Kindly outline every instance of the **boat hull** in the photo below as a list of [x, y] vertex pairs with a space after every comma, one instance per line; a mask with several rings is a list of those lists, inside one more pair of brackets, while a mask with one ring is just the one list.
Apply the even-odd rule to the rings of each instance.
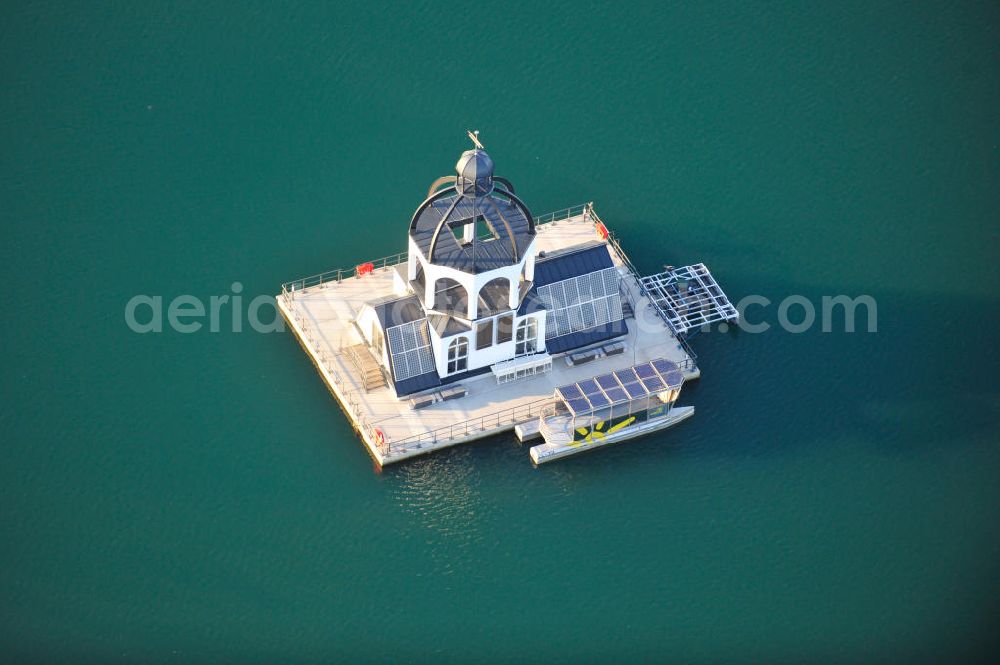
[[668, 428], [681, 422], [694, 415], [694, 407], [690, 406], [674, 407], [667, 416], [630, 427], [626, 427], [614, 433], [595, 438], [563, 442], [546, 443], [530, 448], [530, 456], [533, 462], [538, 465], [630, 439]]

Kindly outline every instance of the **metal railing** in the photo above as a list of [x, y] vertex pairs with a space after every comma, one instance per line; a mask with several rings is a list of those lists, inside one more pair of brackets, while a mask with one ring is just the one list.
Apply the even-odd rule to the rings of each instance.
[[553, 222], [571, 218], [585, 213], [588, 208], [592, 208], [592, 203], [587, 203], [583, 204], [579, 204], [545, 214], [534, 218], [535, 227]]
[[386, 453], [402, 453], [427, 447], [445, 441], [466, 437], [474, 433], [497, 429], [502, 425], [520, 423], [541, 415], [544, 408], [553, 403], [553, 398], [549, 397], [533, 402], [431, 430], [406, 437], [397, 441], [387, 442]]
[[[291, 281], [282, 284], [282, 294], [292, 293], [323, 284], [334, 282], [338, 283], [344, 280], [358, 276], [358, 269], [363, 266], [371, 272], [383, 270], [405, 262], [408, 258], [408, 252], [400, 252], [395, 254], [370, 261], [363, 262], [352, 268], [339, 268]], [[573, 206], [548, 213], [539, 217], [534, 218], [534, 224], [538, 226], [584, 214], [588, 207], [592, 209], [592, 203], [574, 205]], [[371, 263], [371, 269], [366, 267]]]
[[291, 293], [322, 284], [333, 282], [339, 283], [344, 279], [355, 277], [362, 266], [367, 267], [371, 263], [371, 272], [388, 268], [397, 265], [406, 261], [408, 257], [408, 252], [402, 252], [371, 261], [364, 262], [350, 269], [335, 269], [282, 284], [282, 293]]
[[[630, 278], [636, 286], [640, 294], [648, 298], [652, 301], [652, 297], [642, 283], [640, 274], [623, 248], [617, 235], [609, 230], [608, 239], [609, 245], [614, 249], [625, 266]], [[657, 312], [671, 330], [681, 346], [690, 358], [682, 363], [690, 366], [680, 369], [696, 369], [697, 355], [684, 336], [677, 333], [670, 321], [661, 315], [657, 309]], [[593, 203], [588, 203], [586, 213], [596, 222], [602, 222], [593, 209]]]
[[363, 414], [361, 410], [361, 396], [359, 392], [350, 386], [338, 370], [335, 364], [336, 358], [344, 356], [328, 350], [314, 334], [306, 319], [293, 305], [290, 294], [283, 292], [282, 297], [289, 315], [293, 318], [301, 333], [302, 343], [310, 345], [313, 358], [325, 370], [341, 393], [341, 399], [343, 407], [354, 421], [358, 430], [366, 432], [372, 441], [376, 440], [373, 427]]
[[[346, 355], [352, 362], [362, 382], [363, 387], [367, 393], [373, 389], [386, 385], [382, 368], [363, 344], [354, 344], [345, 347], [342, 340], [341, 349], [341, 353]], [[366, 364], [365, 359], [363, 354], [367, 354], [374, 365], [370, 364]]]

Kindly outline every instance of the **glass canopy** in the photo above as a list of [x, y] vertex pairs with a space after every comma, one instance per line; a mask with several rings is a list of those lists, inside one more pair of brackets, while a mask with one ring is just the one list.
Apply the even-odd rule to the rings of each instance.
[[574, 416], [590, 413], [611, 406], [639, 399], [643, 399], [663, 391], [679, 388], [683, 382], [683, 374], [675, 363], [666, 359], [656, 359], [632, 367], [587, 379], [557, 388], [556, 394]]

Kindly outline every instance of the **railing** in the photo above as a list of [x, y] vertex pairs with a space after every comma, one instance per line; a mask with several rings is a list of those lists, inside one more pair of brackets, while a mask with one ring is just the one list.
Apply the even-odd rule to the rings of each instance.
[[282, 284], [282, 293], [291, 293], [322, 284], [333, 282], [340, 282], [344, 279], [356, 276], [359, 268], [371, 264], [370, 271], [380, 270], [397, 265], [406, 261], [408, 257], [408, 252], [403, 252], [362, 263], [350, 269], [336, 269]]
[[683, 371], [692, 371], [697, 368], [696, 361], [696, 357], [687, 345], [686, 341], [678, 339], [689, 353], [689, 357], [683, 361], [676, 363], [679, 369]]
[[285, 303], [287, 312], [297, 324], [302, 334], [302, 341], [312, 347], [314, 358], [326, 371], [340, 391], [344, 407], [355, 421], [359, 431], [366, 431], [371, 440], [375, 442], [374, 429], [362, 413], [360, 404], [361, 400], [360, 394], [347, 383], [334, 364], [335, 360], [340, 354], [331, 353], [314, 335], [306, 320], [292, 304], [290, 294], [283, 292], [281, 297]]
[[546, 406], [552, 404], [554, 398], [546, 398], [527, 404], [518, 406], [414, 435], [395, 441], [388, 442], [385, 452], [392, 453], [401, 453], [426, 447], [440, 442], [468, 436], [473, 433], [496, 429], [505, 424], [516, 424], [540, 415]]
[[[352, 345], [346, 347], [346, 354], [352, 362], [357, 371], [359, 377], [366, 392], [370, 392], [372, 388], [380, 387], [385, 385], [381, 367], [369, 353], [366, 347], [363, 351], [359, 349], [360, 344]], [[362, 354], [368, 354], [371, 361], [375, 365], [366, 365], [365, 359]], [[378, 372], [374, 377], [369, 376], [373, 371]], [[342, 343], [342, 355], [345, 350]]]
[[[647, 290], [643, 285], [638, 271], [622, 247], [618, 238], [614, 233], [609, 231], [608, 242], [614, 249], [625, 266], [631, 279], [635, 284], [641, 295], [653, 300]], [[677, 333], [667, 318], [661, 317], [667, 325], [674, 333], [676, 338], [690, 358], [683, 363], [691, 366], [680, 369], [692, 369], [696, 368], [697, 355], [683, 335]], [[593, 203], [588, 203], [586, 212], [594, 221], [603, 223], [593, 209]]]
[[585, 213], [588, 208], [592, 208], [592, 203], [585, 203], [572, 206], [559, 210], [534, 218], [534, 223], [536, 227], [542, 225], [553, 222], [571, 218]]
[[[370, 272], [379, 271], [403, 263], [408, 259], [408, 252], [401, 252], [396, 254], [369, 261], [363, 262], [352, 268], [347, 269], [339, 268], [288, 282], [282, 284], [282, 294], [289, 293], [293, 294], [298, 291], [320, 285], [333, 282], [340, 283], [343, 279], [347, 279], [357, 276], [358, 267], [371, 264]], [[584, 214], [588, 207], [592, 210], [592, 204], [580, 204], [559, 210], [534, 218], [534, 222], [537, 226], [565, 219]]]

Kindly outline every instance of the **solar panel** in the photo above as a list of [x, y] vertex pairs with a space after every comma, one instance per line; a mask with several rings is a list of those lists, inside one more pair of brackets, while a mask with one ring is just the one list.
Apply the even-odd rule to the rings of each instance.
[[399, 326], [387, 329], [386, 334], [388, 338], [390, 349], [396, 349], [403, 350], [402, 335]]
[[605, 293], [613, 293], [617, 292], [617, 279], [618, 277], [617, 270], [613, 269], [600, 271], [603, 283], [603, 286]]
[[662, 376], [669, 387], [674, 388], [682, 385], [684, 378], [680, 370], [674, 370]]
[[642, 382], [649, 392], [657, 392], [662, 391], [665, 387], [665, 383], [658, 377], [655, 376], [651, 377], [642, 378]]
[[568, 311], [566, 308], [561, 308], [554, 313], [554, 318], [556, 325], [553, 332], [558, 331], [558, 335], [568, 334], [573, 331], [570, 326], [570, 321]]
[[564, 306], [578, 303], [580, 300], [578, 282], [580, 278], [579, 277], [568, 280], [564, 283], [565, 295]]
[[[658, 359], [628, 368], [586, 379], [560, 387], [556, 391], [557, 396], [561, 398], [575, 416], [634, 400], [640, 400], [669, 388], [679, 387], [683, 381], [683, 375], [673, 362], [663, 359]], [[660, 369], [665, 370], [666, 374], [661, 376]]]
[[607, 406], [611, 403], [609, 399], [602, 394], [598, 393], [599, 394], [587, 395], [590, 402], [595, 409]]
[[638, 381], [638, 378], [635, 372], [631, 367], [626, 369], [620, 370], [613, 372], [622, 384], [629, 383], [633, 383]]
[[417, 344], [416, 339], [412, 324], [403, 326], [401, 331], [403, 346], [399, 351], [410, 351], [416, 348]]
[[576, 282], [578, 290], [578, 300], [581, 302], [592, 300], [593, 298], [603, 296], [602, 289], [598, 289], [597, 293], [594, 293], [591, 284], [593, 274], [588, 274], [580, 276]]
[[609, 311], [609, 321], [619, 321], [624, 317], [621, 296], [617, 294], [607, 297], [606, 301]]
[[558, 390], [561, 394], [563, 398], [568, 399], [577, 398], [582, 397], [582, 392], [579, 387], [575, 384], [571, 384], [559, 388]]
[[397, 382], [436, 370], [428, 332], [426, 318], [414, 321], [387, 329], [386, 334], [392, 359], [393, 377]]
[[617, 403], [627, 401], [630, 399], [629, 395], [620, 387], [605, 389], [606, 396], [614, 403]]
[[593, 302], [593, 306], [595, 310], [595, 325], [604, 325], [610, 322], [611, 320], [609, 315], [608, 298], [603, 298]]
[[648, 394], [644, 386], [638, 382], [634, 382], [632, 383], [626, 383], [622, 386], [632, 399], [637, 399], [644, 397]]
[[551, 301], [554, 307], [563, 307], [567, 304], [566, 301], [564, 289], [562, 282], [558, 282], [539, 289], [540, 294], [544, 289], [549, 295]]
[[615, 378], [613, 374], [605, 374], [595, 378], [596, 382], [604, 389], [615, 388], [619, 386], [617, 379]]
[[645, 363], [632, 367], [640, 379], [643, 379], [657, 376], [656, 372], [650, 363]]
[[663, 376], [670, 371], [677, 369], [677, 365], [669, 360], [663, 359], [656, 359], [651, 361], [651, 363], [656, 370]]
[[623, 314], [618, 285], [618, 271], [612, 267], [538, 287], [538, 294], [548, 312], [546, 328], [546, 338], [550, 339], [623, 319]]

